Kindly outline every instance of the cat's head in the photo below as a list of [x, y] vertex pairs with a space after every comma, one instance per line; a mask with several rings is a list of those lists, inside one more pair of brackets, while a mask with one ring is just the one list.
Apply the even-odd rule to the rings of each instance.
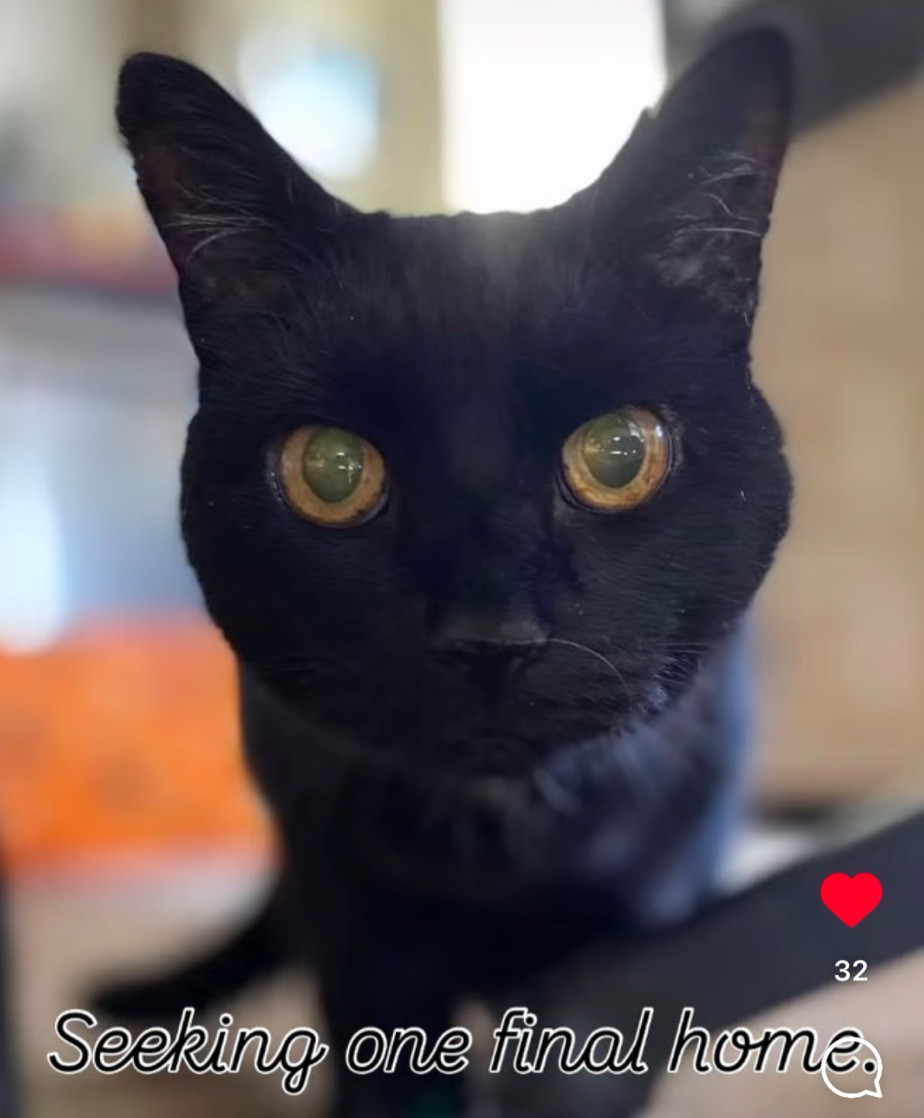
[[309, 179], [232, 98], [193, 66], [148, 54], [129, 59], [121, 77], [119, 123], [135, 160], [141, 190], [176, 267], [188, 330], [201, 364], [199, 410], [190, 427], [183, 472], [183, 533], [209, 609], [240, 659], [289, 704], [384, 758], [409, 760], [420, 769], [516, 770], [578, 739], [618, 729], [665, 706], [734, 626], [762, 581], [787, 524], [790, 484], [775, 417], [749, 376], [749, 342], [757, 297], [761, 252], [786, 139], [789, 53], [776, 34], [757, 31], [727, 43], [692, 70], [638, 129], [599, 181], [557, 208], [535, 213], [397, 218], [356, 212]]

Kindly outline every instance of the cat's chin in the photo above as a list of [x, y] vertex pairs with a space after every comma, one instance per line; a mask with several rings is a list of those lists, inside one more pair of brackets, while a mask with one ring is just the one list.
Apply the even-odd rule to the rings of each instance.
[[521, 674], [497, 694], [478, 687], [463, 677], [431, 675], [425, 678], [400, 672], [380, 676], [372, 672], [345, 681], [315, 668], [298, 674], [265, 673], [250, 665], [277, 704], [302, 727], [294, 747], [302, 755], [320, 750], [362, 768], [408, 772], [421, 779], [468, 781], [526, 778], [551, 759], [598, 740], [612, 740], [631, 727], [659, 716], [696, 673], [693, 660], [683, 670], [675, 663], [667, 676], [663, 656], [621, 665], [618, 689], [604, 673], [574, 675], [567, 661]]
[[364, 771], [409, 777], [418, 782], [451, 783], [477, 794], [477, 798], [526, 782], [554, 758], [563, 757], [591, 743], [616, 739], [638, 719], [637, 710], [603, 710], [599, 707], [546, 709], [542, 718], [529, 720], [528, 725], [512, 711], [506, 719], [493, 712], [467, 711], [465, 719], [433, 717], [412, 727], [380, 715], [369, 721], [358, 708], [349, 721], [325, 718], [314, 704], [276, 695], [304, 728], [304, 737], [314, 748]]
[[[300, 753], [319, 751], [363, 770], [409, 775], [418, 780], [489, 786], [495, 781], [526, 780], [551, 759], [568, 755], [594, 741], [613, 740], [638, 723], [655, 717], [671, 703], [668, 692], [654, 674], [629, 680], [631, 690], [587, 686], [595, 701], [583, 701], [578, 693], [558, 695], [529, 690], [509, 690], [501, 703], [476, 702], [472, 694], [421, 692], [413, 698], [383, 689], [341, 691], [316, 689], [306, 681], [301, 687], [291, 678], [262, 680], [264, 690], [273, 694], [275, 705], [301, 726], [293, 746]], [[415, 718], [408, 721], [408, 711], [414, 711]]]

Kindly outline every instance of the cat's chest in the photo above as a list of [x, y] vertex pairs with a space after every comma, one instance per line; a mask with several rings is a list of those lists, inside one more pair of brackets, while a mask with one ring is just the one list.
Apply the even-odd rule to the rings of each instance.
[[[710, 842], [732, 786], [729, 778], [734, 751], [713, 751], [703, 744], [715, 734], [714, 722], [699, 710], [672, 715], [669, 741], [654, 727], [637, 743], [647, 767], [645, 794], [628, 778], [625, 763], [613, 763], [624, 743], [574, 761], [583, 776], [567, 788], [549, 780], [543, 787], [499, 783], [466, 791], [429, 787], [399, 776], [387, 777], [352, 757], [343, 743], [295, 719], [245, 676], [242, 681], [245, 741], [251, 768], [273, 809], [293, 868], [302, 876], [380, 889], [408, 904], [415, 899], [454, 910], [496, 913], [552, 909], [564, 895], [579, 906], [585, 901], [647, 920], [652, 912], [683, 909], [712, 873]], [[685, 749], [688, 763], [679, 766], [672, 758]], [[711, 760], [694, 762], [696, 752]]]

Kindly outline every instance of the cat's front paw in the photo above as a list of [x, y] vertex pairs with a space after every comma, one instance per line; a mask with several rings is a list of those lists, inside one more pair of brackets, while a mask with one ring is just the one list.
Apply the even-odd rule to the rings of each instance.
[[196, 1010], [206, 1009], [209, 999], [205, 992], [192, 989], [186, 980], [173, 975], [165, 975], [148, 979], [130, 980], [104, 985], [91, 993], [89, 1001], [91, 1011], [99, 1017], [122, 1023], [161, 1024], [175, 1023], [186, 1006], [193, 1006]]

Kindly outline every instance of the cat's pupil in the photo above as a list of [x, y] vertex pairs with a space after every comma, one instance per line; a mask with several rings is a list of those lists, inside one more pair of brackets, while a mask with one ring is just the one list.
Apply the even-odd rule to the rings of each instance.
[[322, 428], [313, 434], [306, 444], [302, 468], [305, 481], [314, 493], [322, 500], [331, 504], [337, 504], [351, 496], [359, 484], [364, 469], [364, 456], [362, 440], [354, 434], [337, 428]]
[[583, 442], [583, 455], [588, 469], [595, 479], [603, 485], [615, 489], [622, 488], [634, 480], [644, 464], [646, 449], [646, 440], [643, 432], [630, 416], [623, 413], [611, 413], [598, 418], [587, 426]]

